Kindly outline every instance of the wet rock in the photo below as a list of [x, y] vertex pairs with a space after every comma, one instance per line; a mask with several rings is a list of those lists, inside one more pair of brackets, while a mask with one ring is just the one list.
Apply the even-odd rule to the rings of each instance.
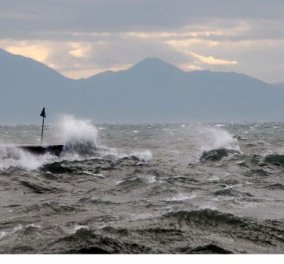
[[267, 163], [272, 164], [278, 166], [284, 166], [284, 155], [272, 154], [271, 155], [267, 155], [264, 159], [264, 163]]
[[215, 149], [208, 151], [204, 151], [201, 156], [200, 159], [201, 162], [212, 161], [219, 161], [225, 157], [227, 157], [231, 154], [240, 154], [240, 152], [233, 150], [231, 150], [223, 148], [218, 148], [220, 149]]
[[224, 248], [218, 246], [214, 244], [207, 244], [209, 245], [201, 246], [197, 247], [193, 249], [188, 252], [190, 254], [232, 254], [234, 253]]
[[240, 197], [254, 197], [251, 194], [243, 192], [238, 191], [231, 188], [225, 188], [227, 189], [218, 190], [214, 192], [214, 195], [219, 196], [223, 196]]

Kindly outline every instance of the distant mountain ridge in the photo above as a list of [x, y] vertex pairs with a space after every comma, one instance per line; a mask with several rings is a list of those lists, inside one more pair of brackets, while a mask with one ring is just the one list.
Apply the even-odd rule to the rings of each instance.
[[272, 85], [279, 88], [283, 88], [284, 90], [284, 82], [280, 82], [278, 83], [273, 83]]
[[237, 122], [250, 121], [284, 121], [284, 90], [246, 75], [232, 72], [227, 73], [223, 72], [198, 71], [186, 72], [168, 63], [156, 58], [148, 58], [138, 63], [127, 70], [116, 72], [106, 72], [85, 79], [73, 80], [65, 77], [43, 64], [22, 56], [14, 55], [0, 49], [0, 124], [21, 123], [38, 123], [38, 112], [44, 105], [51, 119], [62, 113], [68, 113], [92, 119], [97, 122], [131, 123], [146, 122], [212, 122], [233, 121]]

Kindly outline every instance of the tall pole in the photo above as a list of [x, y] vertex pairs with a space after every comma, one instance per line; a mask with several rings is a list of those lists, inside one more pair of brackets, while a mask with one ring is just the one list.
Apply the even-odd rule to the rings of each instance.
[[41, 139], [41, 144], [42, 146], [43, 138], [44, 124], [44, 118], [46, 118], [45, 107], [42, 109], [42, 111], [40, 115], [43, 119], [42, 120], [42, 124]]
[[41, 138], [41, 144], [42, 146], [43, 138], [44, 124], [44, 116], [42, 120], [42, 125]]

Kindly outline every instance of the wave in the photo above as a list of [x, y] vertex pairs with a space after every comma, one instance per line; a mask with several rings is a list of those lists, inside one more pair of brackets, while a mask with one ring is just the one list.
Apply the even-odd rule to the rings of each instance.
[[58, 126], [60, 130], [60, 136], [65, 146], [67, 146], [71, 148], [73, 145], [79, 145], [88, 143], [91, 146], [97, 146], [98, 132], [97, 128], [92, 124], [91, 120], [86, 120], [76, 119], [74, 116], [70, 115], [65, 115], [61, 117], [61, 118], [58, 122]]
[[284, 165], [284, 155], [276, 154], [272, 154], [265, 156], [264, 161], [265, 163], [283, 167]]
[[43, 184], [37, 184], [33, 182], [29, 181], [25, 181], [24, 180], [20, 181], [20, 184], [30, 190], [31, 192], [39, 194], [46, 193], [50, 193], [57, 192], [61, 191], [59, 189], [54, 187], [46, 186]]
[[246, 192], [242, 192], [235, 190], [231, 188], [223, 188], [225, 189], [218, 190], [214, 192], [214, 195], [219, 196], [223, 196], [240, 197], [247, 197], [249, 198], [254, 196], [252, 195], [251, 194]]
[[220, 149], [213, 149], [208, 151], [204, 151], [201, 156], [200, 158], [200, 162], [202, 162], [213, 161], [213, 162], [222, 160], [224, 157], [233, 156], [231, 155], [241, 154], [240, 152], [235, 150], [222, 148], [218, 148]]
[[201, 150], [204, 151], [208, 151], [214, 149], [218, 149], [222, 148], [240, 151], [240, 149], [238, 141], [233, 135], [226, 130], [220, 127], [200, 126], [197, 130], [197, 134], [199, 138], [199, 140], [197, 140], [196, 144], [198, 144]]
[[[215, 162], [220, 161], [224, 159], [231, 160], [237, 160], [237, 164], [241, 166], [249, 166], [247, 165], [264, 167], [268, 165], [272, 165], [280, 167], [284, 167], [284, 155], [276, 153], [272, 154], [265, 155], [249, 154], [242, 153], [241, 151], [234, 149], [220, 148], [212, 149], [207, 151], [203, 151], [199, 158], [199, 162], [203, 163], [210, 162]], [[267, 176], [270, 174], [263, 169], [256, 168], [245, 172], [246, 176], [260, 175], [261, 176]]]
[[97, 141], [98, 133], [96, 127], [88, 120], [82, 120], [76, 119], [72, 116], [63, 116], [58, 123], [59, 133], [60, 134], [59, 139], [65, 147], [59, 158], [51, 153], [45, 153], [40, 155], [36, 155], [29, 152], [14, 145], [8, 145], [0, 146], [0, 171], [17, 168], [29, 170], [36, 170], [45, 164], [52, 163], [59, 160], [73, 160], [88, 156], [95, 156], [97, 149]]
[[206, 245], [195, 247], [195, 248], [184, 251], [182, 251], [182, 253], [195, 254], [233, 254], [233, 252], [218, 245], [211, 243]]
[[49, 153], [48, 153], [44, 155], [34, 155], [17, 147], [18, 146], [9, 145], [7, 146], [1, 146], [0, 149], [0, 171], [7, 170], [11, 168], [18, 168], [30, 170], [34, 170], [41, 166], [41, 165], [54, 159], [55, 157]]
[[50, 244], [49, 245], [48, 252], [52, 251], [53, 253], [82, 254], [126, 254], [133, 253], [131, 254], [153, 253], [153, 250], [151, 248], [139, 243], [138, 241], [128, 241], [120, 238], [116, 238], [113, 228], [110, 236], [106, 231], [105, 233], [103, 229], [98, 231], [94, 230], [90, 228], [80, 228], [75, 232], [57, 240]]
[[44, 202], [27, 206], [23, 211], [27, 213], [40, 212], [41, 215], [63, 214], [73, 213], [76, 211], [80, 211], [84, 210], [79, 207], [74, 205], [72, 205], [62, 204], [58, 202], [52, 201], [46, 201], [48, 202]]
[[61, 162], [56, 162], [58, 161], [46, 164], [44, 164], [41, 168], [41, 170], [45, 172], [49, 172], [54, 174], [71, 173], [73, 172], [73, 170], [64, 164], [66, 164], [66, 162], [65, 161]]
[[[189, 156], [190, 163], [198, 163], [203, 152], [207, 152], [211, 150], [218, 149], [225, 149], [239, 151], [240, 153], [240, 148], [238, 140], [234, 136], [234, 135], [229, 132], [225, 129], [221, 127], [215, 127], [211, 125], [200, 124], [196, 124], [186, 128], [181, 131], [182, 134], [179, 136], [190, 144], [190, 150], [185, 153]], [[181, 145], [181, 149], [184, 147]]]
[[224, 213], [216, 210], [204, 209], [199, 210], [189, 211], [182, 211], [172, 212], [165, 215], [162, 217], [176, 221], [180, 225], [184, 225], [203, 230], [212, 230], [219, 234], [225, 234], [237, 239], [243, 239], [257, 243], [272, 246], [276, 246], [283, 243], [284, 241], [282, 233], [283, 224], [279, 227], [275, 227], [273, 223], [266, 221], [261, 222], [253, 218], [239, 217], [228, 213]]
[[210, 226], [217, 226], [224, 227], [224, 224], [227, 224], [231, 226], [238, 226], [242, 224], [244, 219], [242, 218], [237, 217], [231, 214], [223, 213], [219, 211], [208, 209], [200, 209], [202, 210], [185, 211], [181, 211], [171, 212], [163, 216], [164, 217], [169, 219], [173, 219], [173, 218], [177, 220], [179, 224], [193, 224], [199, 226], [203, 228], [207, 228]]
[[284, 185], [280, 183], [276, 183], [274, 184], [268, 185], [264, 187], [264, 188], [272, 190], [284, 190]]
[[141, 188], [141, 186], [146, 186], [148, 185], [146, 181], [142, 178], [135, 176], [133, 176], [121, 181], [117, 181], [115, 189], [118, 189], [124, 192], [128, 192], [134, 190], [138, 188]]
[[140, 161], [149, 162], [153, 157], [153, 155], [151, 151], [150, 150], [147, 150], [143, 151], [139, 151], [131, 153], [130, 152], [130, 157], [131, 157]]
[[40, 169], [54, 173], [72, 173], [72, 168], [70, 168], [70, 164], [64, 164], [64, 161], [82, 161], [88, 159], [100, 158], [117, 162], [121, 162], [123, 158], [144, 163], [149, 162], [152, 158], [152, 152], [148, 150], [137, 151], [128, 153], [124, 153], [121, 151], [98, 144], [98, 131], [95, 125], [94, 126], [90, 120], [82, 120], [68, 115], [64, 115], [58, 120], [57, 125], [60, 143], [64, 145], [63, 151], [61, 152], [59, 157], [49, 153], [38, 155], [33, 154], [25, 150], [13, 145], [0, 146], [0, 171], [14, 169], [36, 170]]
[[65, 115], [60, 118], [57, 126], [59, 127], [60, 141], [63, 142], [64, 147], [62, 155], [66, 158], [72, 159], [77, 158], [81, 156], [93, 156], [97, 154], [98, 142], [97, 144], [98, 138], [98, 131], [96, 127], [92, 124], [91, 120], [85, 120], [77, 119], [71, 115]]

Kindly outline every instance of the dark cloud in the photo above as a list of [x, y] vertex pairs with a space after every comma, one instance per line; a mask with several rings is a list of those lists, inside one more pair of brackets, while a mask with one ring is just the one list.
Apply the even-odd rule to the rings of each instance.
[[14, 37], [33, 36], [40, 34], [54, 32], [98, 32], [139, 31], [172, 30], [193, 24], [198, 24], [217, 19], [281, 19], [283, 22], [284, 5], [284, 1], [280, 0], [241, 0], [237, 1], [233, 0], [125, 0], [43, 0], [10, 0], [0, 2], [0, 14], [1, 36], [4, 37], [16, 36]]

